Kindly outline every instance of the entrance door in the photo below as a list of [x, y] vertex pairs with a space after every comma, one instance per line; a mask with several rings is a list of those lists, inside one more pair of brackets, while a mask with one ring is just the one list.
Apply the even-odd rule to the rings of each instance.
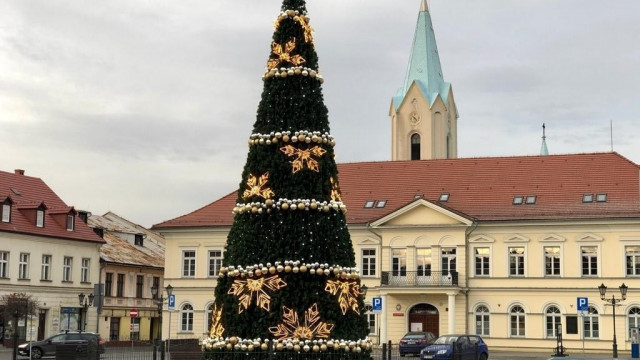
[[422, 331], [427, 331], [433, 333], [437, 338], [439, 335], [439, 313], [437, 309], [432, 305], [423, 303], [413, 306], [409, 312], [409, 327], [407, 331], [412, 331], [412, 323], [415, 330], [417, 324], [421, 324]]
[[46, 314], [47, 310], [45, 309], [40, 309], [39, 312], [38, 331], [37, 336], [37, 340], [39, 341], [44, 339], [45, 335], [46, 318]]
[[109, 338], [111, 341], [115, 341], [119, 340], [119, 332], [120, 318], [118, 317], [112, 317], [110, 320], [110, 327]]

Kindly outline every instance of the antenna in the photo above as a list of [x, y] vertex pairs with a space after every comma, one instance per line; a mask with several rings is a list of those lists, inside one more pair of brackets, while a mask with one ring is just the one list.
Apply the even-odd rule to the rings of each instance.
[[611, 152], [613, 152], [613, 132], [612, 121], [610, 118], [610, 142]]

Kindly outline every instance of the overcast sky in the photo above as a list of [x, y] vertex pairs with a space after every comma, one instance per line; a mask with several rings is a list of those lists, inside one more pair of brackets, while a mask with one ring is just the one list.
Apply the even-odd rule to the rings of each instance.
[[[280, 9], [281, 0], [116, 0], [94, 1], [60, 0], [5, 0], [0, 2], [0, 170], [26, 169], [26, 174], [44, 179], [67, 204], [99, 214], [110, 210], [146, 227], [185, 214], [237, 189], [247, 153], [247, 146], [263, 85], [261, 79], [270, 50], [273, 22]], [[602, 152], [611, 150], [610, 122], [613, 121], [613, 148], [633, 161], [640, 164], [640, 1], [616, 0], [430, 0], [430, 7], [445, 79], [451, 83], [459, 112], [459, 157], [535, 155], [540, 153], [542, 122], [547, 123], [547, 143], [551, 154]], [[321, 71], [326, 79], [323, 90], [339, 162], [390, 160], [390, 99], [403, 82], [421, 0], [307, 0]]]

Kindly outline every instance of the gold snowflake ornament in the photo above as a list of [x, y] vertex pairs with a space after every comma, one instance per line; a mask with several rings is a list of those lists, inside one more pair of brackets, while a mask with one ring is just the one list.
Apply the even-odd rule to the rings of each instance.
[[343, 314], [344, 316], [349, 308], [359, 315], [360, 313], [358, 303], [358, 298], [361, 293], [359, 284], [355, 282], [343, 281], [337, 281], [327, 280], [325, 291], [333, 295], [338, 295], [338, 301]]
[[214, 305], [213, 309], [212, 310], [212, 321], [211, 325], [210, 334], [209, 333], [210, 338], [217, 338], [222, 337], [223, 334], [225, 329], [222, 325], [221, 319], [222, 313], [222, 308], [218, 309], [217, 305]]
[[276, 291], [288, 285], [277, 275], [266, 278], [264, 277], [256, 279], [239, 280], [235, 280], [228, 292], [228, 294], [238, 297], [239, 303], [238, 313], [240, 314], [250, 306], [255, 295], [256, 305], [266, 311], [270, 311], [270, 304], [271, 298], [264, 288], [266, 288], [272, 291]]
[[317, 146], [312, 147], [306, 150], [298, 149], [290, 145], [279, 148], [281, 152], [290, 157], [294, 157], [294, 160], [291, 161], [294, 174], [300, 170], [304, 169], [305, 165], [309, 169], [314, 171], [319, 172], [319, 165], [317, 160], [312, 157], [318, 158], [325, 154], [326, 150], [321, 147]]
[[331, 197], [332, 200], [336, 202], [341, 202], [342, 200], [341, 193], [337, 181], [332, 177], [331, 176], [330, 181], [330, 182], [332, 186]]
[[287, 62], [295, 66], [297, 66], [305, 63], [307, 61], [300, 55], [291, 55], [291, 52], [296, 48], [296, 43], [295, 38], [288, 42], [283, 46], [275, 42], [272, 42], [272, 53], [278, 57], [276, 58], [272, 58], [268, 60], [267, 67], [268, 70], [271, 70], [277, 67], [281, 62]]
[[253, 196], [259, 196], [265, 199], [269, 199], [276, 194], [268, 187], [266, 185], [268, 181], [269, 173], [267, 172], [259, 177], [259, 178], [251, 174], [247, 180], [247, 185], [248, 189], [243, 192], [243, 200]]
[[305, 313], [305, 317], [304, 324], [299, 324], [298, 315], [296, 311], [283, 306], [283, 323], [278, 325], [277, 327], [270, 327], [269, 330], [274, 336], [278, 340], [298, 339], [299, 340], [312, 340], [318, 338], [328, 338], [334, 325], [320, 321], [320, 316], [317, 308], [317, 304], [313, 304]]

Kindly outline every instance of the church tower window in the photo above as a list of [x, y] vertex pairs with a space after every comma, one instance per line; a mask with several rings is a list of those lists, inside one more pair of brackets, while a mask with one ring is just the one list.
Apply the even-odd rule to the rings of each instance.
[[420, 135], [414, 133], [411, 137], [411, 160], [420, 160]]

